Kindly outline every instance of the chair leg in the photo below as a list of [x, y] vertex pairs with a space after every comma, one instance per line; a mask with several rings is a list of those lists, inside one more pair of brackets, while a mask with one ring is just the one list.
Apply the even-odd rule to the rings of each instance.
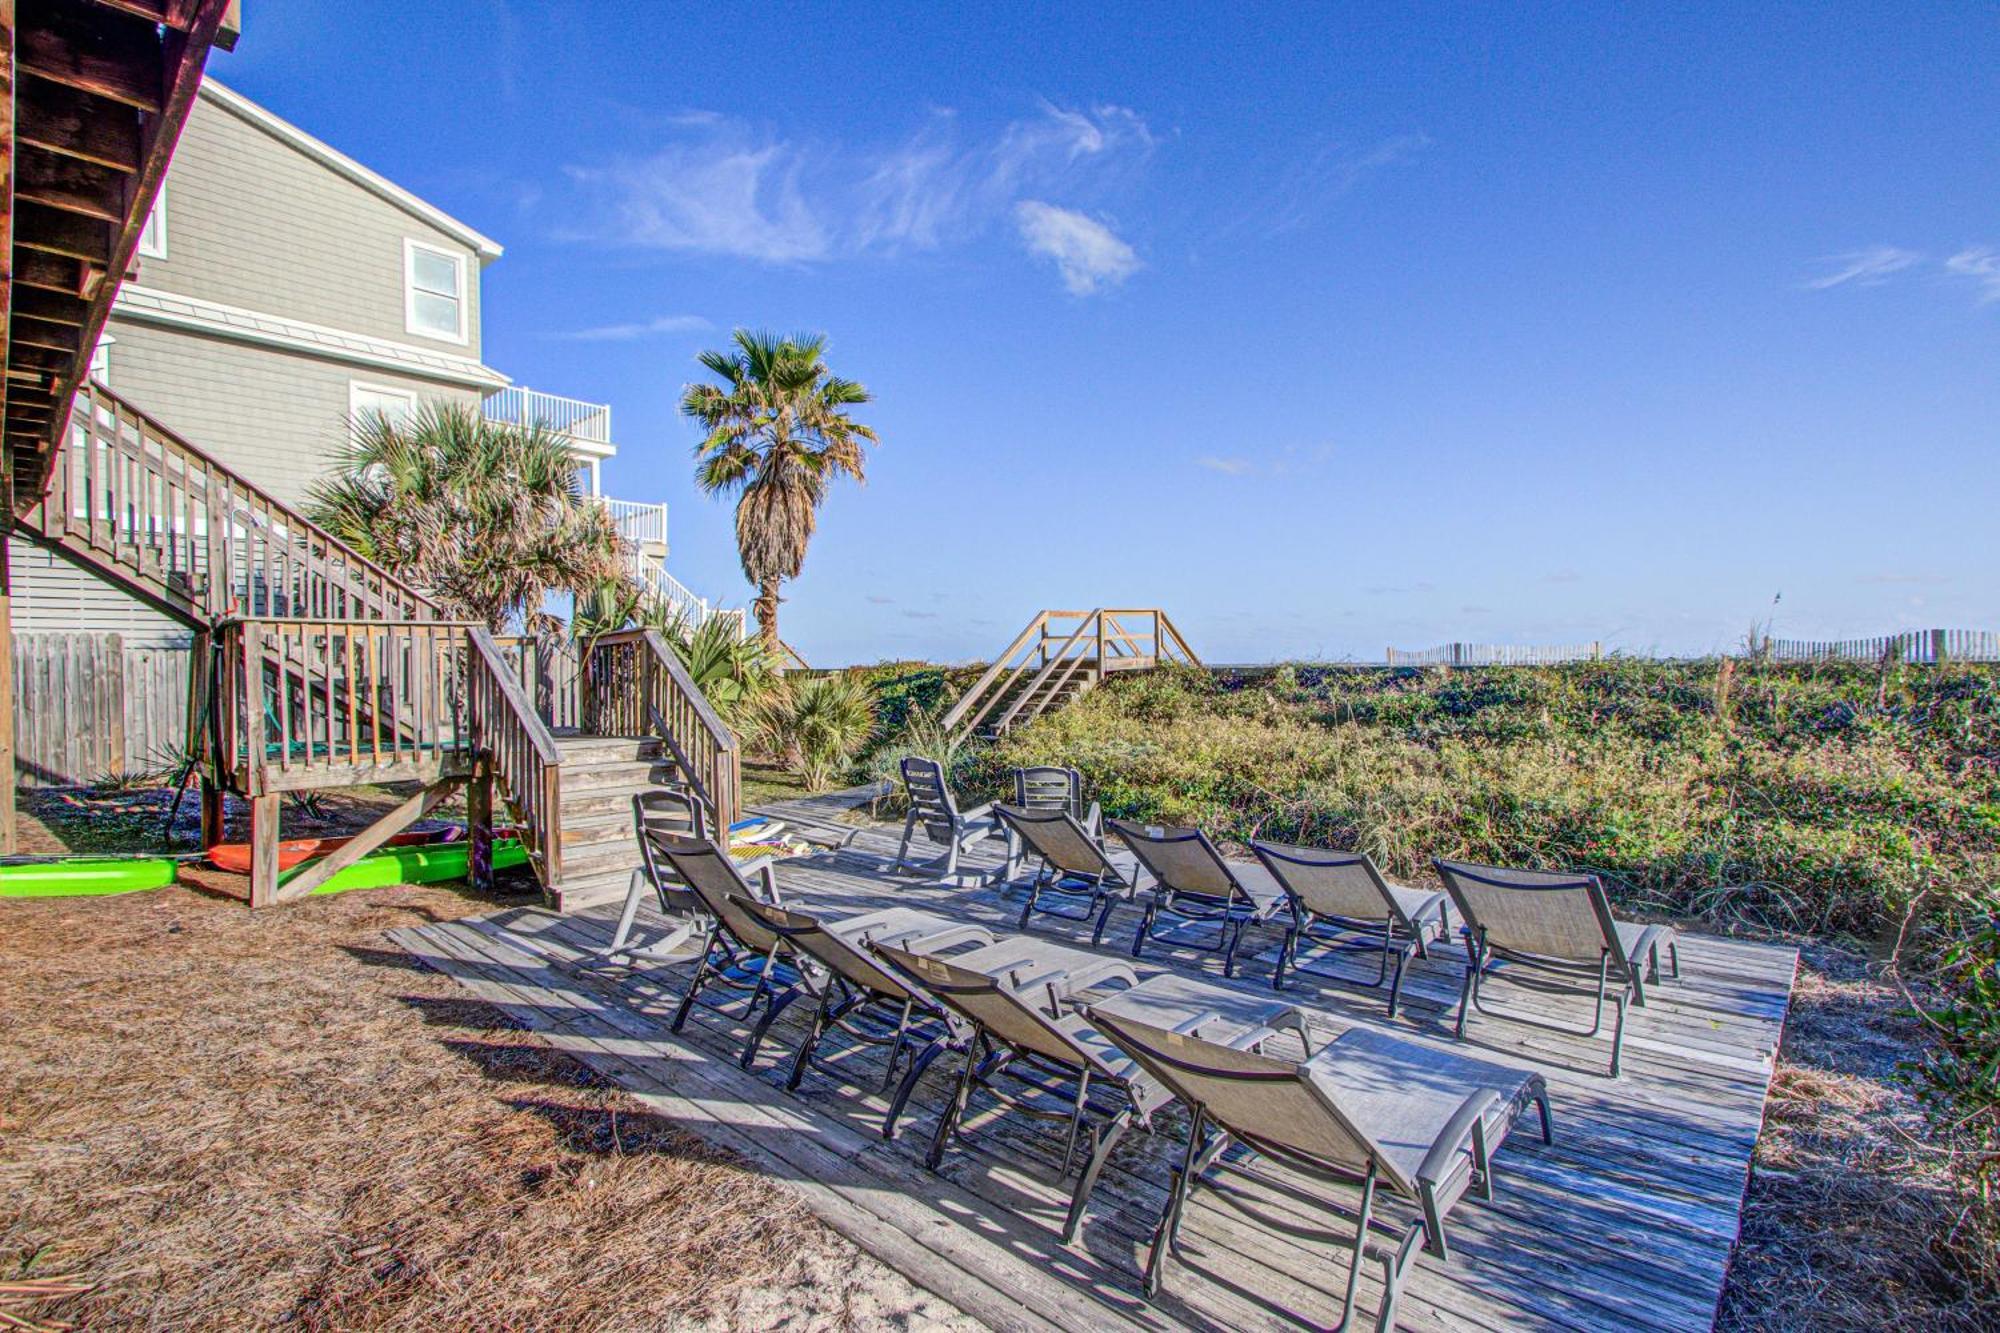
[[1161, 1285], [1166, 1254], [1175, 1243], [1183, 1205], [1194, 1184], [1196, 1165], [1201, 1149], [1204, 1112], [1197, 1107], [1190, 1121], [1188, 1146], [1182, 1163], [1173, 1173], [1168, 1197], [1156, 1230], [1144, 1273], [1143, 1290], [1149, 1298], [1157, 1295]]
[[1356, 1233], [1350, 1260], [1350, 1267], [1345, 1290], [1341, 1319], [1336, 1327], [1345, 1328], [1351, 1319], [1359, 1282], [1359, 1272], [1365, 1254], [1376, 1186], [1376, 1169], [1372, 1162], [1361, 1186], [1361, 1196], [1356, 1218]]
[[1616, 1078], [1621, 1076], [1622, 1068], [1622, 1045], [1625, 1033], [1627, 1010], [1627, 996], [1622, 992], [1614, 998], [1616, 1014], [1610, 1070], [1610, 1076]]
[[891, 1140], [895, 1138], [899, 1121], [919, 1082], [931, 1063], [949, 1047], [948, 1037], [940, 1037], [929, 1044], [912, 1059], [910, 1067], [892, 1099], [882, 1128], [883, 1138]]
[[801, 1084], [807, 1068], [825, 1029], [833, 987], [829, 986], [821, 993], [813, 1018], [797, 1050], [787, 1081], [787, 1090], [795, 1092]]
[[1396, 1254], [1384, 1258], [1384, 1294], [1377, 1318], [1377, 1333], [1391, 1333], [1395, 1326], [1395, 1315], [1405, 1277], [1417, 1251], [1421, 1249], [1425, 1233], [1421, 1227], [1413, 1227], [1406, 1234]]
[[1158, 912], [1157, 903], [1149, 903], [1144, 913], [1136, 934], [1132, 949], [1132, 955], [1135, 959], [1141, 956], [1143, 946], [1150, 933]]
[[1406, 967], [1412, 951], [1407, 947], [1397, 953], [1389, 992], [1387, 1016], [1393, 1019], [1397, 1014], [1401, 987], [1403, 983]]
[[969, 1102], [971, 1084], [979, 1053], [979, 1041], [970, 1039], [966, 1045], [966, 1060], [954, 1088], [952, 1097], [941, 1117], [925, 1160], [926, 1169], [936, 1170], [952, 1135]]
[[797, 997], [798, 991], [794, 989], [781, 993], [772, 994], [766, 1004], [764, 1014], [754, 1026], [739, 1064], [745, 1070], [752, 1069], [758, 1052], [767, 1033], [778, 1017]]
[[906, 818], [903, 828], [896, 864], [896, 869], [900, 870], [907, 866], [909, 858], [909, 850], [919, 816], [913, 811]]
[[1479, 970], [1482, 964], [1481, 954], [1476, 940], [1467, 938], [1467, 957], [1459, 1007], [1453, 1036], [1460, 1039], [1464, 1037], [1470, 1010], [1477, 986]]
[[1088, 1200], [1114, 1147], [1129, 1129], [1134, 1114], [1128, 1109], [1119, 1114], [1109, 1125], [1093, 1131], [1093, 1151], [1074, 1191], [1064, 1225], [1063, 1244], [1072, 1244], [1078, 1232]]
[[1272, 990], [1277, 991], [1283, 989], [1285, 972], [1294, 959], [1298, 936], [1298, 926], [1288, 926], [1281, 943], [1272, 978]]
[[1029, 918], [1037, 906], [1042, 877], [1038, 874], [1030, 886], [1029, 892], [1017, 923], [1017, 929], [1024, 931], [1028, 928]]
[[1119, 900], [1112, 894], [1101, 894], [1103, 905], [1097, 916], [1091, 939], [1092, 948], [1100, 946], [1110, 918]]
[[681, 1031], [697, 995], [703, 987], [712, 969], [711, 961], [714, 950], [713, 938], [705, 951], [695, 973], [688, 984], [670, 1025], [670, 1030], [677, 1033]]

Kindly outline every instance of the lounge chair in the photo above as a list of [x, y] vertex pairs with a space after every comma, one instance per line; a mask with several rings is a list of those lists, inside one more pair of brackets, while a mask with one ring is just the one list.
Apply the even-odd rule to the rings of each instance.
[[[707, 804], [691, 790], [678, 786], [664, 786], [633, 794], [632, 819], [642, 865], [632, 871], [621, 915], [609, 945], [597, 952], [600, 964], [619, 966], [686, 961], [688, 944], [708, 910], [682, 882], [655, 845], [659, 838], [701, 836], [707, 825]], [[650, 942], [633, 942], [639, 910], [650, 891], [664, 916], [679, 922]]]
[[1110, 851], [1096, 834], [1064, 808], [1031, 809], [1002, 804], [994, 812], [1022, 851], [1020, 860], [1037, 862], [1018, 925], [1026, 930], [1031, 914], [1040, 911], [1066, 920], [1094, 921], [1091, 943], [1094, 948], [1101, 940], [1114, 907], [1134, 897], [1139, 877], [1138, 863], [1132, 853]]
[[[839, 932], [815, 917], [737, 894], [732, 901], [797, 954], [818, 963], [824, 974], [806, 972], [803, 983], [816, 994], [817, 1004], [810, 1025], [795, 1054], [786, 1088], [796, 1092], [809, 1067], [831, 1068], [818, 1059], [818, 1047], [828, 1032], [836, 1029], [865, 1044], [890, 1048], [881, 1087], [887, 1093], [907, 1052], [911, 1057], [907, 1073], [892, 1099], [881, 1129], [884, 1139], [893, 1139], [900, 1116], [925, 1069], [956, 1040], [955, 1021], [937, 1000], [866, 952], [869, 940], [866, 932]], [[994, 942], [993, 934], [982, 927], [933, 920], [919, 937], [903, 931], [889, 940], [894, 944], [931, 950]], [[832, 1069], [845, 1078], [851, 1071]]]
[[[1011, 803], [1015, 808], [1039, 811], [1061, 810], [1070, 813], [1092, 836], [1102, 836], [1102, 813], [1097, 802], [1084, 803], [1081, 772], [1073, 768], [1052, 766], [1028, 766], [1013, 769], [1014, 798]], [[1021, 839], [1010, 829], [1007, 836], [1007, 852], [1003, 878], [1009, 882], [1018, 877], [1025, 853]]]
[[1243, 932], [1251, 925], [1269, 921], [1286, 901], [1283, 889], [1264, 866], [1228, 861], [1200, 829], [1152, 826], [1112, 819], [1108, 825], [1130, 849], [1156, 882], [1133, 945], [1133, 957], [1139, 957], [1147, 938], [1164, 938], [1153, 929], [1162, 914], [1186, 922], [1214, 922], [1217, 932], [1215, 943], [1189, 945], [1183, 940], [1170, 941], [1224, 955], [1224, 976], [1233, 976], [1235, 957]]
[[1646, 984], [1659, 982], [1659, 949], [1667, 948], [1673, 977], [1680, 976], [1676, 935], [1670, 926], [1623, 923], [1614, 920], [1606, 892], [1596, 875], [1509, 869], [1439, 859], [1434, 863], [1462, 917], [1468, 957], [1455, 1029], [1462, 1037], [1472, 1008], [1493, 1015], [1481, 1002], [1482, 981], [1497, 964], [1513, 965], [1527, 974], [1507, 978], [1531, 989], [1596, 992], [1592, 1026], [1581, 1030], [1515, 1013], [1500, 1015], [1540, 1028], [1589, 1038], [1601, 1032], [1607, 997], [1616, 1009], [1610, 1068], [1612, 1078], [1620, 1074], [1628, 1002], [1644, 1007]]
[[1346, 945], [1355, 940], [1380, 939], [1380, 965], [1374, 987], [1389, 986], [1388, 1015], [1395, 1017], [1405, 968], [1411, 956], [1428, 957], [1427, 945], [1447, 933], [1449, 924], [1445, 893], [1411, 888], [1385, 880], [1369, 855], [1252, 840], [1251, 851], [1285, 889], [1290, 919], [1272, 977], [1273, 989], [1281, 989], [1288, 969], [1357, 985], [1339, 974], [1299, 963], [1299, 949], [1304, 944]]
[[768, 858], [750, 865], [759, 880], [755, 888], [735, 860], [706, 837], [663, 834], [649, 838], [653, 851], [679, 879], [709, 919], [710, 926], [696, 970], [688, 982], [671, 1023], [672, 1031], [680, 1032], [696, 1000], [711, 986], [734, 992], [744, 1000], [740, 1013], [729, 1013], [730, 1000], [704, 1002], [729, 1017], [754, 1024], [738, 1063], [751, 1069], [762, 1040], [775, 1020], [800, 994], [805, 979], [795, 960], [788, 958], [783, 939], [737, 905], [737, 899], [757, 898], [776, 903], [779, 894], [774, 864]]
[[[1086, 1011], [1101, 1033], [1190, 1108], [1189, 1137], [1150, 1246], [1143, 1283], [1147, 1296], [1156, 1295], [1190, 1195], [1198, 1184], [1220, 1189], [1225, 1173], [1258, 1179], [1254, 1158], [1223, 1158], [1232, 1143], [1311, 1177], [1360, 1187], [1342, 1317], [1337, 1327], [1346, 1328], [1352, 1315], [1364, 1256], [1381, 1263], [1385, 1289], [1376, 1328], [1392, 1329], [1402, 1283], [1417, 1253], [1427, 1248], [1441, 1260], [1450, 1258], [1443, 1220], [1466, 1192], [1492, 1198], [1492, 1155], [1502, 1145], [1520, 1111], [1531, 1102], [1540, 1107], [1543, 1141], [1553, 1141], [1543, 1077], [1359, 1028], [1351, 1029], [1301, 1064], [1249, 1050], [1263, 1034], [1252, 1030], [1225, 1044], [1200, 1038], [1198, 1020], [1172, 1030], [1094, 1007]], [[1400, 1229], [1375, 1214], [1378, 1188], [1415, 1205], [1417, 1216]]]
[[[878, 943], [872, 951], [912, 978], [963, 1021], [968, 1031], [959, 1039], [966, 1057], [949, 1103], [941, 1116], [925, 1160], [934, 1171], [966, 1115], [974, 1092], [983, 1090], [1007, 1109], [1067, 1124], [1061, 1171], [1066, 1176], [1074, 1166], [1078, 1145], [1087, 1130], [1088, 1152], [1072, 1194], [1062, 1233], [1065, 1245], [1075, 1239], [1090, 1195], [1112, 1150], [1134, 1123], [1143, 1123], [1171, 1097], [1106, 1040], [1080, 1015], [1063, 1011], [1061, 986], [1067, 974], [1057, 969], [1000, 977], [956, 965], [950, 960]], [[1139, 983], [1129, 968], [1122, 968], [1118, 979], [1129, 987]], [[1091, 1095], [1108, 1090], [1108, 1098]]]
[[[935, 760], [912, 756], [902, 759], [900, 770], [910, 807], [905, 820], [895, 869], [939, 870], [945, 879], [956, 878], [959, 858], [964, 849], [999, 832], [989, 804], [961, 811], [948, 784], [943, 766]], [[928, 841], [945, 849], [941, 856], [929, 862], [911, 863], [910, 851], [913, 838], [920, 827]]]

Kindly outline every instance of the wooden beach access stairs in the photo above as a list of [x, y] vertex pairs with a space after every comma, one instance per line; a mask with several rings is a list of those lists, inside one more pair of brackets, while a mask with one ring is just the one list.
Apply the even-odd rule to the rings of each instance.
[[1041, 610], [945, 715], [942, 723], [948, 731], [994, 738], [1088, 692], [1113, 673], [1149, 670], [1172, 661], [1199, 667], [1201, 662], [1163, 609], [1095, 609], [1089, 611]]

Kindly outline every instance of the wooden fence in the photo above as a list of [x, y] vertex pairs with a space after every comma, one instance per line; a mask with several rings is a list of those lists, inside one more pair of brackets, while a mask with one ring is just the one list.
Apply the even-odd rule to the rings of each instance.
[[13, 642], [16, 784], [31, 787], [83, 785], [115, 775], [157, 770], [173, 764], [185, 746], [191, 646], [155, 641], [128, 642], [118, 633], [17, 633]]
[[[1885, 659], [1915, 663], [2000, 661], [2000, 632], [1974, 630], [1928, 629], [1871, 638], [1835, 641], [1814, 641], [1768, 638], [1745, 648], [1738, 655], [1793, 662], [1830, 661], [1880, 662]], [[1387, 666], [1532, 666], [1596, 660], [1605, 655], [1601, 643], [1549, 646], [1453, 643], [1421, 650], [1387, 649]], [[1651, 658], [1654, 654], [1636, 653], [1628, 655]]]

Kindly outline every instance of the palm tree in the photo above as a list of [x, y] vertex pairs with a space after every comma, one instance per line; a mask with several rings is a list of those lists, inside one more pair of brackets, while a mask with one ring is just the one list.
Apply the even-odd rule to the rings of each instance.
[[336, 471], [311, 486], [307, 516], [386, 570], [427, 591], [448, 613], [502, 629], [516, 617], [531, 631], [550, 629], [553, 621], [541, 608], [551, 592], [581, 595], [625, 571], [620, 540], [607, 510], [584, 495], [566, 439], [541, 423], [526, 427], [493, 421], [471, 407], [430, 403], [401, 421], [374, 412], [356, 419]]
[[738, 493], [736, 528], [742, 571], [759, 592], [753, 604], [766, 651], [775, 657], [779, 650], [777, 615], [781, 582], [798, 577], [829, 482], [843, 474], [864, 481], [863, 442], [877, 442], [875, 431], [849, 418], [847, 409], [872, 399], [864, 385], [832, 375], [824, 364], [825, 336], [778, 337], [739, 329], [733, 335], [735, 351], [705, 351], [698, 359], [722, 384], [696, 383], [685, 388], [680, 409], [709, 432], [697, 449], [696, 482], [709, 494]]

